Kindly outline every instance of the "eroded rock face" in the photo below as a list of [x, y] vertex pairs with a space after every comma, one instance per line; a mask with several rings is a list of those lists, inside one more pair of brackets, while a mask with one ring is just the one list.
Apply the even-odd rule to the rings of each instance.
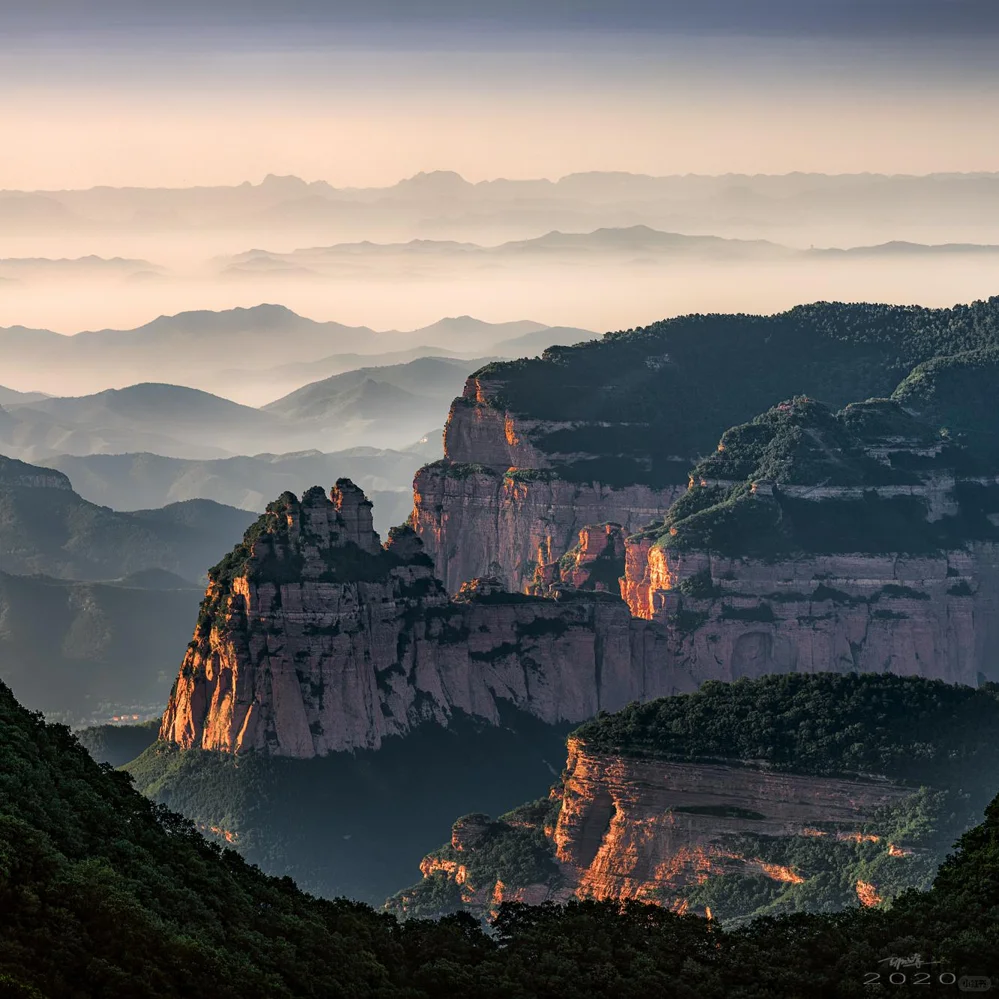
[[996, 596], [999, 585], [999, 547], [992, 543], [972, 544], [966, 549], [925, 556], [853, 554], [800, 556], [776, 561], [725, 558], [702, 552], [681, 553], [655, 546], [647, 538], [629, 540], [622, 593], [635, 617], [663, 623], [671, 630], [673, 663], [697, 674], [729, 680], [775, 672], [890, 672], [936, 678], [977, 686], [981, 677], [998, 675], [987, 651], [999, 637]]
[[611, 594], [570, 594], [552, 601], [503, 592], [495, 579], [468, 585], [458, 600], [450, 600], [413, 530], [396, 528], [383, 548], [371, 528], [370, 504], [350, 481], [341, 480], [328, 497], [317, 487], [298, 499], [286, 493], [247, 535], [247, 540], [214, 570], [199, 620], [162, 723], [161, 738], [183, 746], [236, 752], [253, 749], [300, 758], [380, 744], [382, 739], [428, 719], [444, 725], [454, 709], [497, 723], [502, 700], [550, 722], [586, 720], [600, 710], [615, 710], [632, 701], [695, 689], [695, 678], [668, 667], [665, 630], [654, 623], [633, 620], [625, 603]]
[[580, 531], [578, 543], [556, 562], [540, 564], [536, 570], [532, 592], [544, 596], [553, 596], [563, 589], [616, 593], [620, 590], [625, 568], [625, 535], [621, 525], [610, 523], [586, 526]]
[[681, 762], [592, 751], [581, 739], [571, 737], [561, 785], [553, 788], [548, 802], [535, 802], [494, 821], [485, 816], [470, 816], [454, 824], [451, 843], [425, 858], [420, 867], [424, 881], [390, 899], [387, 908], [403, 916], [436, 916], [459, 907], [488, 918], [500, 899], [563, 902], [571, 898], [633, 899], [688, 911], [690, 890], [724, 874], [758, 877], [783, 886], [805, 884], [807, 871], [761, 856], [760, 846], [820, 838], [832, 843], [863, 844], [868, 855], [899, 858], [901, 876], [919, 877], [915, 870], [904, 866], [915, 852], [870, 832], [868, 822], [884, 808], [905, 801], [917, 791], [879, 778], [854, 779], [799, 775], [747, 763]]
[[434, 561], [435, 572], [451, 593], [465, 580], [484, 575], [498, 575], [510, 591], [523, 592], [532, 585], [538, 566], [553, 563], [576, 544], [580, 531], [588, 525], [617, 522], [625, 534], [636, 532], [653, 520], [660, 518], [685, 487], [671, 486], [658, 490], [641, 484], [622, 487], [593, 483], [569, 482], [553, 474], [520, 467], [499, 470], [483, 465], [467, 465], [445, 460], [418, 470], [414, 484], [414, 527]]
[[[538, 566], [555, 562], [576, 543], [580, 530], [591, 524], [618, 523], [627, 535], [660, 518], [686, 487], [686, 482], [658, 487], [640, 484], [626, 473], [617, 476], [613, 484], [601, 479], [606, 476], [606, 454], [561, 450], [551, 443], [564, 430], [578, 436], [579, 423], [533, 420], [508, 411], [502, 401], [502, 382], [470, 376], [461, 396], [453, 403], [444, 432], [445, 459], [420, 469], [415, 478], [413, 525], [433, 559], [436, 573], [451, 593], [465, 580], [486, 575], [498, 575], [512, 592], [525, 592], [533, 583]], [[588, 474], [579, 472], [590, 462], [605, 463]], [[571, 466], [575, 469], [571, 482], [559, 470]]]
[[667, 902], [680, 890], [711, 875], [750, 870], [790, 884], [803, 880], [797, 872], [733, 851], [731, 841], [741, 835], [780, 837], [827, 835], [850, 835], [868, 821], [878, 808], [906, 799], [913, 790], [882, 781], [803, 776], [749, 767], [634, 759], [591, 752], [580, 742], [570, 738], [561, 809], [553, 837], [562, 872], [579, 896], [630, 898]]

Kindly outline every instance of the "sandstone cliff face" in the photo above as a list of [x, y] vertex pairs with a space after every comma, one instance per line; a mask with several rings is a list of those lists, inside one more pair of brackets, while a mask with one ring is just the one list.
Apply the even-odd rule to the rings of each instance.
[[531, 591], [542, 596], [555, 596], [563, 589], [617, 593], [620, 589], [625, 567], [626, 541], [620, 524], [599, 524], [585, 526], [579, 533], [579, 541], [556, 562], [538, 565]]
[[597, 453], [560, 451], [549, 443], [560, 431], [580, 430], [580, 423], [526, 419], [507, 410], [502, 401], [502, 383], [472, 376], [450, 410], [444, 437], [445, 459], [418, 470], [414, 484], [414, 527], [434, 561], [435, 573], [453, 593], [464, 580], [488, 574], [500, 576], [509, 590], [520, 593], [531, 586], [537, 566], [556, 561], [575, 544], [580, 530], [587, 525], [615, 522], [630, 534], [662, 515], [687, 486], [680, 483], [659, 488], [638, 484], [607, 484], [597, 475], [574, 474], [571, 482], [560, 473], [560, 468], [615, 457]]
[[414, 527], [434, 561], [435, 573], [453, 593], [464, 580], [488, 574], [500, 576], [507, 588], [518, 593], [530, 588], [538, 566], [554, 562], [574, 546], [583, 527], [612, 521], [621, 525], [626, 534], [636, 532], [653, 520], [661, 517], [685, 487], [672, 486], [657, 490], [642, 484], [622, 487], [591, 483], [569, 482], [554, 475], [516, 468], [498, 469], [482, 465], [468, 466], [447, 460], [418, 470], [414, 483]]
[[981, 675], [994, 676], [995, 668], [985, 651], [999, 638], [997, 606], [999, 547], [988, 542], [932, 556], [850, 554], [798, 556], [775, 561], [726, 558], [703, 552], [682, 553], [655, 546], [647, 538], [628, 540], [622, 592], [634, 616], [670, 626], [672, 662], [698, 675], [728, 680], [780, 672], [861, 671], [918, 675], [977, 686]]
[[564, 874], [580, 896], [642, 899], [669, 903], [682, 889], [717, 874], [749, 870], [788, 884], [805, 880], [794, 870], [734, 851], [730, 842], [741, 835], [777, 837], [848, 836], [869, 820], [876, 809], [905, 800], [913, 791], [884, 782], [801, 776], [749, 767], [645, 760], [590, 752], [583, 743], [570, 739], [562, 803], [553, 839]]
[[720, 679], [760, 676], [770, 672], [883, 671], [932, 677], [977, 686], [981, 676], [999, 676], [993, 657], [983, 652], [999, 639], [999, 616], [996, 609], [999, 490], [994, 476], [969, 473], [978, 460], [889, 400], [855, 404], [836, 414], [814, 400], [799, 398], [778, 405], [750, 423], [728, 430], [715, 452], [693, 469], [690, 489], [659, 524], [627, 539], [621, 593], [635, 616], [669, 625], [674, 663]]
[[[761, 854], [796, 841], [821, 841], [839, 846], [836, 859], [843, 863], [860, 844], [874, 874], [867, 874], [868, 904], [879, 904], [887, 892], [918, 881], [924, 873], [913, 850], [863, 830], [880, 809], [907, 801], [915, 790], [880, 779], [847, 779], [797, 775], [744, 763], [699, 763], [639, 758], [594, 751], [578, 738], [569, 738], [567, 767], [549, 802], [535, 802], [492, 822], [485, 816], [469, 816], [454, 824], [451, 843], [425, 858], [420, 868], [424, 881], [390, 899], [387, 907], [401, 916], [436, 916], [459, 907], [489, 919], [503, 900], [563, 902], [571, 898], [634, 899], [688, 912], [691, 890], [723, 875], [749, 876], [780, 889], [806, 883], [815, 873]], [[818, 902], [843, 904], [831, 881]], [[891, 859], [885, 869], [869, 862], [880, 855]], [[747, 902], [732, 900], [733, 916]], [[851, 896], [857, 889], [851, 880], [845, 891]]]
[[468, 587], [459, 600], [450, 600], [412, 530], [397, 530], [383, 548], [371, 527], [370, 504], [351, 482], [342, 479], [327, 497], [316, 487], [299, 500], [287, 493], [247, 535], [247, 540], [213, 572], [197, 627], [162, 722], [161, 738], [183, 746], [236, 752], [253, 749], [300, 758], [380, 744], [386, 736], [402, 734], [423, 720], [446, 724], [454, 709], [498, 723], [500, 702], [507, 702], [548, 722], [583, 721], [599, 711], [696, 687], [693, 677], [668, 667], [664, 629], [632, 618], [625, 603], [610, 594], [574, 594], [552, 601], [499, 592], [497, 583]]

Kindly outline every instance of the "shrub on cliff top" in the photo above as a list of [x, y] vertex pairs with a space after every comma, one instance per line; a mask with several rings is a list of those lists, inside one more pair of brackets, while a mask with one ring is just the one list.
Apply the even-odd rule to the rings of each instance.
[[748, 423], [733, 427], [724, 433], [716, 451], [696, 466], [692, 474], [693, 480], [768, 481], [790, 485], [869, 486], [915, 482], [912, 473], [881, 464], [865, 452], [864, 445], [893, 429], [893, 421], [931, 439], [935, 436], [930, 428], [907, 416], [896, 403], [883, 401], [876, 404], [854, 405], [839, 413], [809, 397], [795, 397], [768, 410]]

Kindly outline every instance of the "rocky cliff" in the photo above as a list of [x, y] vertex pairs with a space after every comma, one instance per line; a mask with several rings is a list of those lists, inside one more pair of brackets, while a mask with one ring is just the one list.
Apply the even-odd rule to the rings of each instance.
[[212, 571], [199, 619], [162, 723], [161, 739], [183, 746], [236, 752], [258, 748], [280, 756], [308, 757], [361, 747], [372, 748], [426, 720], [446, 725], [454, 710], [496, 723], [506, 703], [548, 722], [578, 721], [631, 702], [695, 687], [695, 679], [668, 666], [665, 631], [656, 624], [634, 619], [617, 595], [571, 591], [554, 600], [504, 592], [494, 579], [469, 584], [452, 600], [439, 582], [416, 534], [408, 528], [395, 529], [383, 547], [371, 527], [371, 505], [349, 480], [340, 480], [328, 496], [316, 486], [299, 499], [286, 492], [248, 532], [244, 541]]
[[[427, 719], [445, 725], [453, 709], [495, 722], [505, 702], [548, 722], [579, 720], [715, 679], [730, 680], [773, 673], [894, 672], [972, 684], [999, 673], [990, 653], [999, 637], [999, 487], [965, 451], [888, 400], [851, 406], [839, 413], [800, 397], [724, 434], [716, 454], [696, 465], [688, 488], [659, 521], [632, 535], [621, 522], [584, 525], [557, 555], [550, 535], [535, 553], [527, 594], [508, 591], [509, 578], [485, 576], [450, 596], [414, 529], [397, 529], [383, 547], [371, 526], [371, 504], [344, 479], [327, 496], [317, 486], [299, 500], [287, 493], [251, 528], [244, 543], [213, 571], [202, 612], [164, 721], [163, 737], [184, 746], [238, 750], [256, 748], [299, 757], [372, 746]], [[512, 494], [528, 496], [531, 488], [481, 465], [457, 480], [450, 465], [445, 480], [479, 483], [501, 478]], [[495, 540], [473, 533], [483, 559]], [[503, 458], [516, 459], [519, 438], [513, 434]], [[565, 487], [565, 481], [539, 477], [544, 488]], [[511, 511], [511, 537], [522, 530]]]
[[[434, 561], [436, 573], [453, 592], [463, 580], [487, 574], [497, 575], [512, 592], [524, 591], [532, 585], [538, 567], [554, 562], [573, 546], [582, 527], [612, 521], [620, 524], [628, 534], [661, 517], [686, 487], [687, 458], [677, 458], [664, 481], [661, 472], [650, 478], [633, 458], [604, 453], [597, 438], [586, 451], [578, 441], [569, 450], [559, 449], [559, 436], [567, 433], [579, 440], [580, 420], [529, 419], [506, 408], [503, 398], [504, 380], [474, 375], [468, 379], [462, 396], [453, 402], [444, 432], [445, 459], [420, 468], [415, 478], [413, 525]], [[599, 437], [601, 426], [589, 428]]]
[[[726, 430], [794, 393], [807, 392], [837, 407], [867, 397], [889, 395], [910, 373], [919, 382], [924, 362], [946, 355], [993, 348], [999, 340], [999, 298], [946, 310], [819, 303], [772, 316], [685, 316], [571, 347], [552, 347], [539, 358], [491, 364], [473, 374], [450, 411], [445, 434], [445, 460], [422, 469], [416, 476], [414, 524], [449, 591], [455, 591], [463, 580], [486, 574], [498, 575], [512, 591], [529, 588], [537, 565], [555, 561], [575, 543], [578, 530], [589, 524], [617, 522], [630, 534], [661, 515], [685, 491], [688, 469]], [[943, 427], [982, 423], [959, 394], [925, 409]], [[906, 391], [906, 401], [921, 402], [918, 392]]]
[[786, 403], [724, 435], [716, 453], [693, 469], [690, 489], [661, 522], [627, 538], [621, 592], [635, 616], [669, 625], [673, 662], [698, 674], [730, 679], [776, 672], [812, 672], [825, 670], [892, 671], [976, 685], [984, 678], [999, 678], [999, 668], [988, 651], [999, 638], [999, 537], [996, 532], [999, 492], [994, 475], [983, 474], [969, 455], [915, 420], [894, 403], [874, 402], [849, 407], [839, 415], [805, 398]]
[[[711, 684], [695, 695], [670, 698], [588, 723], [569, 738], [566, 768], [549, 796], [493, 820], [478, 814], [456, 821], [450, 843], [423, 859], [422, 882], [390, 899], [389, 908], [406, 915], [434, 915], [460, 908], [488, 916], [504, 898], [536, 902], [579, 897], [635, 899], [737, 920], [760, 914], [882, 903], [907, 887], [927, 884], [955, 834], [971, 821], [992, 780], [985, 773], [999, 757], [991, 740], [999, 730], [999, 704], [994, 693], [893, 676], [774, 677], [735, 685]], [[857, 730], [866, 733], [864, 746], [853, 744]], [[976, 729], [971, 744], [965, 741], [968, 727]]]
[[999, 677], [999, 666], [989, 651], [999, 638], [999, 605], [996, 601], [999, 572], [999, 547], [986, 543], [933, 556], [853, 555], [802, 556], [774, 561], [728, 558], [705, 552], [679, 554], [638, 543], [629, 545], [625, 591], [633, 614], [670, 625], [672, 662], [699, 674], [730, 680], [776, 672], [861, 671], [919, 675], [972, 685]]
[[791, 866], [776, 864], [737, 847], [735, 841], [747, 835], [772, 838], [828, 836], [841, 841], [870, 835], [869, 843], [881, 841], [876, 834], [862, 832], [878, 810], [906, 799], [914, 791], [877, 780], [849, 780], [782, 773], [746, 765], [700, 764], [641, 759], [592, 751], [578, 740], [570, 740], [559, 817], [551, 835], [559, 863], [577, 895], [673, 902], [682, 898], [683, 889], [704, 883], [708, 875], [756, 873], [783, 884], [801, 884], [806, 879]]
[[[450, 844], [421, 862], [422, 883], [390, 899], [389, 907], [399, 915], [430, 916], [459, 908], [492, 917], [501, 901], [563, 902], [573, 897], [633, 899], [687, 911], [692, 904], [703, 915], [706, 904], [695, 901], [708, 885], [748, 881], [757, 897], [780, 894], [820, 874], [780, 855], [818, 841], [848, 867], [859, 861], [895, 864], [897, 878], [863, 871], [865, 878], [850, 874], [848, 891], [819, 891], [817, 902], [848, 903], [860, 883], [871, 886], [880, 903], [898, 883], [916, 883], [925, 872], [925, 850], [917, 857], [913, 847], [873, 832], [872, 820], [916, 798], [917, 791], [883, 780], [843, 779], [787, 774], [742, 763], [700, 764], [645, 759], [593, 751], [578, 739], [570, 739], [565, 774], [550, 798], [492, 820], [485, 816], [468, 816], [455, 823]], [[715, 905], [715, 915], [737, 919], [747, 914], [736, 905]]]

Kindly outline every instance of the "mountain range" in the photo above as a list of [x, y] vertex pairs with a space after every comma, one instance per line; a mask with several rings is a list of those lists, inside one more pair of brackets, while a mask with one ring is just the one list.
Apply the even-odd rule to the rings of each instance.
[[69, 475], [76, 491], [90, 502], [124, 511], [156, 507], [201, 498], [259, 513], [274, 496], [286, 491], [300, 492], [312, 484], [333, 481], [344, 474], [360, 484], [375, 502], [376, 529], [383, 533], [396, 524], [402, 523], [412, 510], [412, 479], [419, 465], [442, 456], [441, 430], [428, 434], [425, 443], [416, 442], [408, 450], [398, 451], [361, 447], [333, 453], [314, 451], [280, 454], [261, 454], [210, 460], [179, 459], [148, 453], [100, 454], [77, 456], [61, 455], [45, 460], [45, 465]]
[[[492, 324], [467, 316], [445, 319], [418, 330], [377, 332], [366, 327], [351, 327], [331, 322], [316, 322], [275, 304], [217, 312], [199, 311], [161, 317], [136, 329], [88, 331], [69, 336], [21, 327], [0, 328], [0, 363], [6, 384], [19, 391], [38, 390], [64, 395], [102, 392], [113, 386], [155, 381], [206, 389], [223, 396], [239, 391], [244, 372], [257, 372], [258, 380], [251, 388], [258, 399], [264, 384], [287, 391], [315, 379], [309, 370], [314, 362], [322, 376], [349, 370], [359, 357], [375, 362], [383, 352], [393, 362], [400, 359], [400, 352], [418, 352], [427, 347], [461, 356], [510, 355], [513, 348], [502, 345], [526, 334], [541, 334], [549, 328], [540, 323], [520, 321]], [[573, 342], [594, 337], [589, 331], [553, 328], [550, 343]]]
[[242, 533], [253, 518], [251, 514], [201, 498], [159, 508], [123, 513], [86, 501], [74, 491], [68, 477], [59, 472], [0, 456], [0, 571], [25, 575], [40, 573], [64, 579], [113, 580], [141, 570], [155, 568], [174, 573], [190, 582], [197, 582]]
[[114, 454], [148, 452], [168, 457], [202, 460], [242, 454], [277, 453], [360, 446], [401, 449], [411, 442], [415, 428], [442, 424], [450, 403], [470, 372], [488, 360], [427, 357], [397, 365], [358, 369], [307, 385], [259, 410], [186, 386], [148, 383], [76, 397], [48, 397], [11, 402], [0, 410], [0, 446], [13, 456], [42, 462], [58, 455]]
[[591, 220], [596, 225], [627, 225], [643, 221], [656, 225], [672, 218], [731, 219], [750, 216], [785, 224], [835, 212], [857, 217], [877, 206], [888, 221], [915, 215], [936, 220], [994, 217], [999, 203], [999, 174], [977, 173], [917, 176], [792, 174], [783, 175], [663, 176], [600, 172], [570, 174], [556, 181], [500, 179], [471, 183], [452, 171], [421, 173], [384, 188], [335, 188], [323, 181], [307, 182], [292, 176], [269, 176], [259, 184], [178, 189], [103, 188], [75, 191], [0, 192], [0, 220], [8, 227], [37, 230], [55, 226], [68, 230], [107, 227], [133, 229], [154, 221], [159, 228], [238, 227], [257, 230], [269, 227], [328, 228], [334, 223], [384, 228], [392, 220], [466, 229], [484, 222], [483, 214], [515, 213], [522, 225], [557, 219]]
[[92, 254], [84, 257], [55, 259], [42, 257], [24, 258], [0, 258], [0, 281], [12, 281], [23, 282], [53, 280], [72, 281], [76, 280], [89, 281], [106, 278], [134, 281], [158, 277], [162, 269], [156, 265], [144, 260], [117, 257], [109, 259]]
[[487, 246], [466, 242], [415, 239], [405, 243], [383, 244], [368, 241], [296, 250], [290, 253], [275, 253], [256, 249], [234, 256], [223, 265], [222, 276], [258, 278], [263, 275], [296, 277], [342, 275], [389, 267], [403, 268], [408, 277], [420, 273], [438, 275], [442, 267], [494, 268], [498, 265], [561, 263], [576, 265], [589, 258], [604, 266], [611, 262], [628, 263], [636, 260], [648, 264], [660, 261], [786, 261], [805, 254], [764, 240], [752, 241], [662, 232], [643, 224], [624, 228], [602, 228], [589, 232], [551, 231], [539, 237]]
[[[15, 693], [74, 724], [148, 713], [176, 668], [158, 740], [128, 767], [141, 789], [266, 870], [294, 876], [309, 891], [377, 900], [424, 874], [390, 903], [396, 914], [494, 919], [504, 901], [570, 903], [558, 912], [626, 900], [655, 903], [643, 926], [702, 911], [726, 926], [749, 917], [863, 905], [868, 920], [897, 919], [992, 790], [981, 778], [995, 752], [994, 642], [999, 571], [994, 411], [981, 403], [995, 377], [999, 299], [943, 310], [820, 303], [772, 316], [689, 316], [474, 370], [448, 412], [443, 456], [417, 471], [411, 520], [379, 542], [368, 498], [347, 478], [303, 490], [296, 477], [362, 458], [392, 474], [434, 453], [429, 439], [403, 453], [265, 454], [233, 462], [233, 482], [260, 473], [281, 490], [227, 552], [215, 550], [201, 606], [172, 559], [205, 560], [240, 513], [202, 501], [125, 514], [87, 504], [60, 471], [9, 460], [1, 467], [0, 646]], [[343, 422], [345, 398], [359, 415], [373, 384], [382, 413], [392, 400], [448, 390], [453, 376], [484, 359], [427, 358], [320, 380], [253, 412], [294, 424]], [[210, 481], [224, 464], [128, 455], [69, 459], [110, 502], [115, 480], [167, 492]], [[136, 386], [135, 398], [42, 399], [39, 412], [57, 418], [162, 422], [169, 386]], [[193, 427], [228, 419], [226, 400], [185, 395]], [[154, 735], [147, 726], [122, 742], [137, 748]], [[146, 640], [158, 642], [157, 655], [135, 656]], [[597, 715], [567, 742], [566, 729]], [[93, 752], [111, 751], [106, 732]]]

